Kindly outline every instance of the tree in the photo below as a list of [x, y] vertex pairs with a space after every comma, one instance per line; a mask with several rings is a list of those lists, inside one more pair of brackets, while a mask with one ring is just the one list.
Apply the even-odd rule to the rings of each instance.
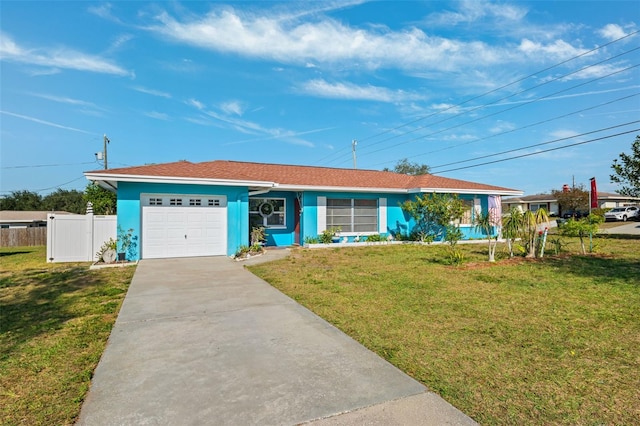
[[85, 189], [84, 198], [85, 204], [90, 201], [93, 205], [94, 214], [105, 215], [111, 215], [116, 213], [117, 198], [115, 193], [107, 190], [94, 183], [89, 183]]
[[34, 192], [24, 190], [22, 191], [14, 191], [8, 196], [0, 200], [0, 210], [27, 211], [34, 211], [43, 210], [42, 197], [38, 194]]
[[58, 189], [56, 191], [51, 193], [43, 198], [42, 203], [43, 210], [52, 211], [65, 211], [78, 214], [84, 214], [86, 210], [86, 205], [82, 191]]
[[541, 208], [534, 212], [527, 210], [523, 215], [523, 237], [527, 243], [528, 253], [525, 257], [536, 257], [536, 245], [538, 234], [537, 226], [549, 221], [549, 217], [545, 209]]
[[626, 184], [618, 192], [623, 195], [635, 197], [640, 197], [640, 136], [636, 136], [635, 140], [632, 144], [632, 151], [631, 156], [622, 152], [619, 156], [619, 160], [615, 158], [611, 167], [614, 170], [615, 174], [610, 176], [611, 181], [617, 183]]
[[603, 222], [603, 218], [597, 215], [592, 214], [587, 217], [577, 220], [572, 219], [564, 223], [560, 229], [560, 233], [567, 236], [576, 237], [580, 239], [582, 254], [586, 254], [584, 239], [586, 237], [595, 234], [599, 228], [599, 224]]
[[445, 238], [452, 246], [462, 237], [457, 226], [452, 224], [461, 219], [464, 213], [464, 203], [455, 195], [433, 193], [416, 196], [415, 200], [406, 200], [400, 207], [415, 220], [416, 224], [412, 233], [421, 241], [432, 241], [441, 237]]
[[428, 174], [430, 170], [429, 165], [410, 162], [407, 158], [403, 158], [397, 162], [393, 169], [385, 168], [384, 167], [383, 171], [391, 171], [397, 173], [411, 175], [421, 175]]
[[578, 186], [564, 190], [551, 190], [552, 195], [557, 201], [560, 207], [563, 212], [571, 212], [574, 216], [578, 210], [587, 211], [589, 208], [589, 193], [585, 188], [583, 184], [579, 184]]
[[524, 217], [522, 212], [516, 207], [512, 207], [508, 215], [502, 219], [502, 234], [507, 239], [507, 243], [510, 255], [510, 257], [514, 257], [513, 249], [516, 239], [520, 237], [524, 226]]
[[499, 218], [495, 218], [490, 212], [486, 212], [479, 215], [474, 219], [476, 229], [486, 234], [489, 244], [489, 262], [495, 262], [495, 251], [497, 247], [498, 237], [498, 232], [493, 232], [495, 227], [496, 229], [499, 224]]

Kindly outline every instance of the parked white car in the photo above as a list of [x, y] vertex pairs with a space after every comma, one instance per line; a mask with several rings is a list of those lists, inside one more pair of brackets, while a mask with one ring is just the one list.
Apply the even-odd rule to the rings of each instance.
[[605, 220], [617, 220], [626, 221], [629, 219], [637, 219], [639, 214], [639, 208], [636, 206], [628, 206], [624, 207], [616, 207], [609, 211], [604, 214]]

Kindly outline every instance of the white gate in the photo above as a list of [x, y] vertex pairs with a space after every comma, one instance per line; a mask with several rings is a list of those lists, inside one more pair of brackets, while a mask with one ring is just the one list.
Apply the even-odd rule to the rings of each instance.
[[56, 215], [52, 213], [47, 216], [47, 262], [81, 262], [98, 260], [95, 255], [106, 240], [117, 238], [117, 216], [94, 216], [92, 212], [85, 215]]

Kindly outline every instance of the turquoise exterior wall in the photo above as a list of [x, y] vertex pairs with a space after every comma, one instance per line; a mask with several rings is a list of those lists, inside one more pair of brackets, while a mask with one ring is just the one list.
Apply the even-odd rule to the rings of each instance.
[[[249, 192], [247, 187], [232, 187], [178, 184], [164, 184], [119, 182], [117, 197], [118, 227], [124, 230], [133, 229], [135, 245], [129, 260], [140, 259], [142, 220], [141, 194], [184, 194], [225, 196], [227, 200], [227, 222], [228, 226], [227, 245], [227, 255], [234, 255], [240, 246], [249, 244]], [[304, 192], [301, 197], [302, 201], [300, 216], [300, 244], [304, 243], [306, 237], [318, 237], [318, 211], [317, 200], [319, 196], [364, 199], [373, 199], [386, 198], [386, 229], [381, 235], [409, 235], [415, 225], [412, 219], [402, 211], [401, 205], [405, 200], [414, 199], [414, 195], [399, 194], [367, 193]], [[286, 205], [285, 228], [266, 228], [267, 246], [292, 246], [295, 242], [295, 204], [296, 192], [274, 191], [258, 195], [254, 198], [284, 198]], [[480, 231], [476, 230], [474, 226], [464, 225], [460, 227], [465, 239], [478, 239], [487, 237]], [[488, 195], [461, 195], [461, 199], [468, 200], [479, 199], [482, 213], [488, 211]], [[353, 241], [354, 236], [350, 236], [348, 240]]]
[[[384, 235], [392, 234], [395, 235], [398, 230], [406, 230], [408, 227], [408, 218], [402, 210], [400, 204], [407, 199], [406, 195], [375, 193], [364, 193], [306, 192], [303, 195], [303, 203], [304, 207], [301, 220], [301, 232], [302, 236], [301, 241], [303, 244], [305, 238], [310, 237], [318, 237], [318, 220], [317, 197], [322, 196], [329, 198], [379, 199], [386, 198], [387, 202], [387, 218], [385, 226], [386, 230], [379, 234]], [[348, 241], [353, 241], [354, 236], [350, 236]]]
[[[330, 197], [338, 197], [362, 199], [372, 199], [387, 198], [387, 213], [386, 232], [380, 234], [385, 235], [391, 234], [395, 236], [398, 233], [408, 237], [415, 225], [414, 220], [402, 210], [401, 205], [404, 201], [414, 199], [416, 195], [373, 193], [368, 194], [356, 193], [311, 192], [310, 192], [305, 192], [303, 196], [304, 209], [302, 214], [301, 229], [302, 236], [301, 241], [304, 242], [304, 237], [318, 237], [317, 208], [317, 200], [318, 196]], [[463, 234], [463, 239], [478, 239], [487, 237], [483, 233], [475, 229], [474, 225], [462, 225], [460, 228]], [[488, 210], [488, 195], [459, 195], [462, 200], [470, 200], [479, 199], [482, 213]], [[354, 237], [348, 237], [351, 242]]]
[[248, 202], [248, 187], [231, 187], [196, 185], [162, 184], [119, 182], [117, 196], [117, 218], [118, 226], [125, 230], [134, 229], [133, 234], [137, 239], [137, 247], [131, 260], [140, 260], [141, 237], [142, 221], [141, 194], [182, 194], [205, 195], [219, 195], [227, 197], [227, 219], [228, 225], [227, 248], [227, 255], [233, 255], [241, 245], [248, 245], [249, 241]]

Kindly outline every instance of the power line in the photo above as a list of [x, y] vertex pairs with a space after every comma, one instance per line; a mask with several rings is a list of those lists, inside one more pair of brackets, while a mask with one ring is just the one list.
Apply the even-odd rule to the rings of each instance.
[[9, 166], [1, 167], [1, 169], [15, 169], [34, 168], [55, 167], [68, 166], [83, 165], [90, 164], [94, 164], [93, 160], [92, 162], [73, 163], [59, 164], [49, 164], [31, 165], [27, 165]]
[[[530, 87], [508, 95], [489, 103], [472, 108], [445, 118], [439, 121], [424, 126], [418, 127], [410, 131], [381, 140], [368, 146], [368, 148], [399, 137], [414, 133], [418, 131], [453, 119], [493, 105], [497, 105], [503, 101], [513, 97], [546, 85], [566, 78], [570, 76], [584, 71], [588, 69], [602, 64], [618, 57], [640, 50], [640, 46], [630, 50], [589, 65], [560, 76], [551, 79]], [[410, 140], [393, 146], [397, 146], [406, 143], [423, 138], [425, 136], [420, 136]], [[492, 114], [496, 115], [502, 112], [511, 110], [508, 109]], [[489, 115], [478, 119], [476, 121], [493, 115]], [[562, 92], [557, 92], [547, 96], [551, 96]], [[533, 101], [523, 103], [525, 106]], [[474, 122], [474, 121], [463, 123], [463, 125]], [[451, 129], [452, 128], [448, 128], [444, 131]], [[372, 152], [378, 152], [380, 150]]]
[[[462, 143], [427, 152], [414, 155], [413, 157], [418, 157], [425, 155], [436, 153], [456, 148], [478, 142], [487, 140], [495, 137], [502, 136], [522, 130], [551, 122], [563, 118], [608, 105], [640, 95], [640, 93], [634, 93], [634, 94], [615, 99], [610, 101], [593, 106], [585, 108], [565, 114], [525, 125], [518, 128], [508, 130], [481, 138], [476, 139], [472, 141]], [[456, 162], [434, 167], [439, 167], [465, 162], [465, 161]], [[383, 162], [378, 164], [384, 164]]]
[[369, 140], [417, 122], [459, 107], [465, 104], [501, 90], [540, 74], [544, 73], [574, 60], [590, 54], [639, 33], [640, 29], [592, 49], [543, 69], [530, 74], [499, 87], [466, 100], [460, 103], [451, 106], [447, 108], [417, 119], [403, 124], [376, 134], [359, 139], [361, 142]]
[[465, 160], [458, 161], [441, 165], [430, 167], [430, 169], [444, 167], [452, 165], [464, 163], [505, 154], [522, 150], [531, 148], [560, 142], [566, 140], [572, 139], [592, 134], [630, 125], [635, 124], [640, 122], [640, 120], [630, 122], [595, 130], [579, 134], [561, 138], [545, 142], [535, 144], [513, 149], [491, 154], [481, 156]]
[[580, 142], [575, 143], [558, 147], [520, 155], [492, 161], [456, 168], [446, 170], [438, 172], [432, 174], [440, 174], [455, 171], [478, 167], [480, 166], [508, 161], [515, 159], [537, 155], [548, 152], [564, 149], [571, 147], [585, 144], [607, 139], [640, 131], [640, 127], [632, 130], [602, 137]]
[[[639, 29], [624, 36], [584, 52], [580, 54], [518, 79], [499, 87], [486, 92], [444, 109], [422, 117], [376, 134], [359, 139], [359, 141], [366, 141], [383, 135], [423, 120], [446, 112], [464, 105], [468, 103], [511, 86], [518, 83], [541, 74], [577, 59], [590, 54], [613, 44], [640, 33]], [[340, 154], [348, 149], [342, 148], [318, 160], [315, 164], [321, 164], [330, 158]], [[405, 133], [374, 143], [378, 144], [397, 137], [403, 136], [410, 133], [406, 132]], [[621, 55], [617, 55], [606, 60], [610, 60]], [[582, 71], [587, 68], [583, 68], [577, 72]], [[417, 129], [418, 131], [426, 126]], [[629, 53], [629, 51], [622, 54]], [[486, 106], [493, 104], [487, 104]], [[431, 136], [429, 135], [423, 137]]]
[[541, 97], [536, 98], [491, 114], [490, 114], [443, 129], [415, 138], [396, 144], [390, 147], [381, 148], [377, 150], [368, 152], [361, 155], [370, 155], [382, 151], [400, 146], [421, 139], [445, 132], [469, 124], [519, 108], [571, 90], [612, 76], [640, 66], [640, 64], [636, 64], [613, 72], [579, 84], [552, 93]]

